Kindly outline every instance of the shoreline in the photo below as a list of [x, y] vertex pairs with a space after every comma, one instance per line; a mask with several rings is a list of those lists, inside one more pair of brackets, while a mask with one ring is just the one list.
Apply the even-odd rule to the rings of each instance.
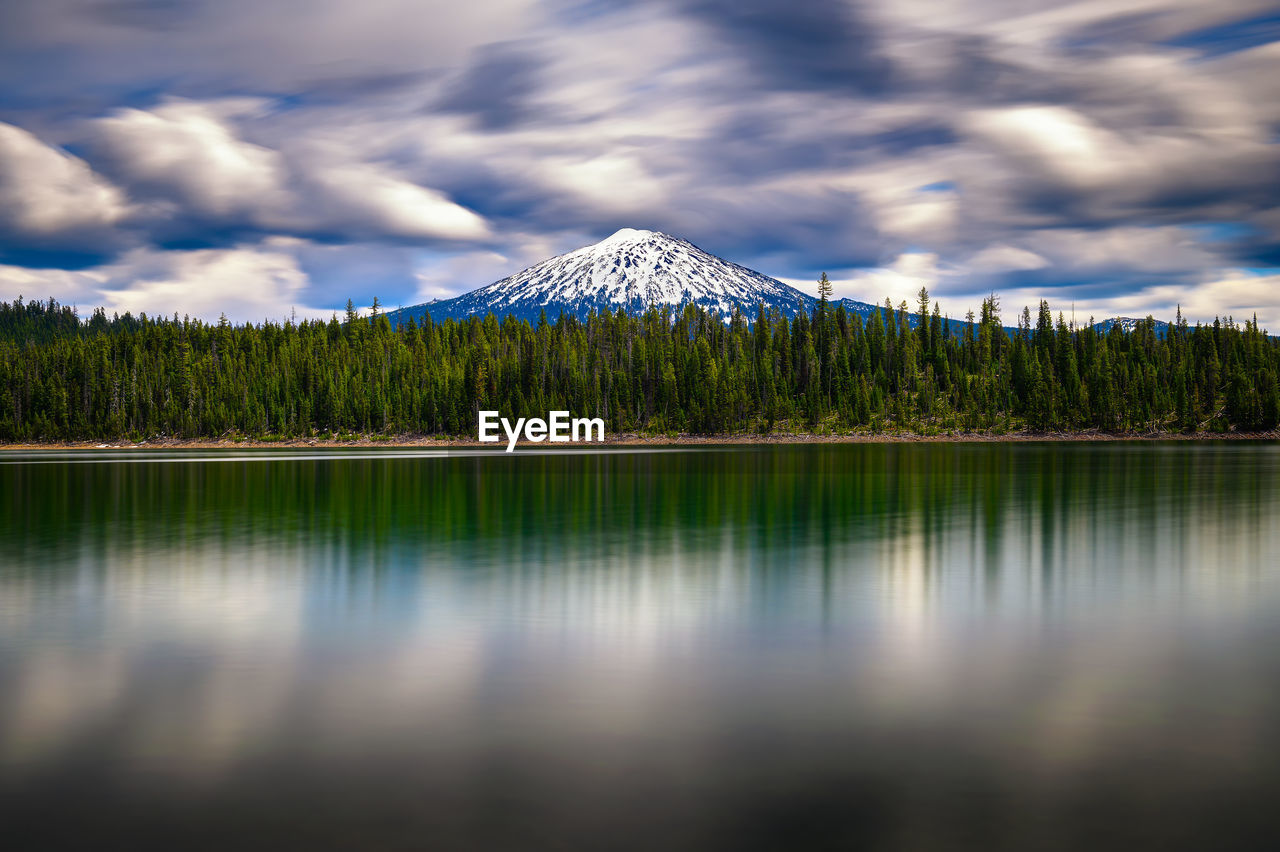
[[[723, 446], [727, 445], [750, 446], [822, 444], [990, 443], [1023, 443], [1046, 442], [1067, 443], [1249, 440], [1254, 441], [1280, 441], [1280, 429], [1267, 432], [1187, 433], [1178, 432], [1112, 433], [1096, 431], [1068, 432], [1020, 432], [1002, 433], [962, 432], [927, 435], [911, 433], [795, 434], [749, 434], [652, 436], [625, 434], [607, 436], [603, 442], [582, 442], [564, 445], [563, 449], [607, 447]], [[157, 439], [140, 441], [61, 441], [0, 443], [0, 451], [43, 450], [141, 449], [145, 450], [308, 448], [312, 449], [395, 448], [492, 449], [506, 445], [483, 444], [474, 438], [438, 437], [418, 435], [362, 435], [351, 440], [334, 440], [330, 438], [298, 438], [275, 440], [249, 439]], [[520, 441], [516, 446], [524, 448], [549, 447], [546, 442]]]

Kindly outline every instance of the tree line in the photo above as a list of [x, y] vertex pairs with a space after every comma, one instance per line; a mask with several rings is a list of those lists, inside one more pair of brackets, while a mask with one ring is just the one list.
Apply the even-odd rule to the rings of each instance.
[[962, 431], [1261, 432], [1280, 424], [1280, 344], [1251, 321], [1220, 320], [1191, 327], [1181, 315], [1162, 335], [1151, 317], [1130, 329], [1071, 328], [1042, 301], [1035, 317], [1025, 308], [1013, 332], [1003, 328], [998, 297], [985, 299], [979, 318], [953, 323], [922, 289], [916, 309], [887, 304], [865, 318], [821, 298], [812, 313], [788, 319], [759, 306], [755, 316], [720, 317], [692, 305], [678, 312], [656, 307], [639, 316], [602, 312], [581, 321], [569, 316], [530, 321], [492, 316], [392, 325], [375, 304], [371, 316], [361, 316], [349, 305], [344, 318], [239, 324], [94, 312], [86, 321], [56, 300], [0, 303], [0, 441], [27, 441], [179, 438], [344, 436], [357, 434], [475, 436], [478, 410], [497, 410], [514, 418], [559, 410], [605, 419], [610, 434], [902, 431], [925, 434]]

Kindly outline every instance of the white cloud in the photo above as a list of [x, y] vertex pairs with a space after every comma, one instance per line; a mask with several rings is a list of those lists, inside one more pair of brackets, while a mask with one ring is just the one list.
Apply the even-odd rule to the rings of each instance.
[[1041, 167], [1065, 181], [1084, 187], [1096, 187], [1117, 172], [1142, 165], [1133, 162], [1116, 139], [1091, 123], [1086, 117], [1064, 107], [1044, 106], [982, 111], [969, 115], [967, 122], [972, 132], [994, 144], [1002, 153]]
[[666, 194], [661, 182], [649, 173], [637, 157], [630, 153], [612, 153], [586, 158], [548, 158], [539, 163], [537, 171], [549, 188], [568, 193], [594, 210], [606, 214], [634, 214], [650, 209], [664, 201]]
[[409, 304], [417, 304], [433, 300], [450, 298], [508, 276], [520, 270], [513, 268], [510, 258], [496, 252], [482, 251], [468, 253], [439, 260], [424, 266], [415, 271], [418, 288], [414, 300]]
[[[1119, 316], [1143, 318], [1149, 315], [1161, 320], [1172, 321], [1179, 309], [1190, 324], [1211, 324], [1216, 316], [1224, 320], [1230, 315], [1239, 325], [1257, 315], [1260, 325], [1274, 334], [1280, 331], [1280, 306], [1276, 303], [1275, 294], [1280, 291], [1280, 274], [1260, 275], [1237, 269], [1225, 269], [1184, 284], [1158, 284], [1109, 295], [1088, 294], [1078, 299], [1073, 299], [1069, 288], [1061, 288], [1055, 293], [1032, 287], [1007, 287], [999, 290], [1005, 324], [1014, 325], [1024, 306], [1030, 307], [1033, 317], [1040, 298], [1046, 298], [1055, 317], [1061, 313], [1066, 321], [1082, 326], [1091, 318], [1098, 320]], [[977, 305], [980, 296], [976, 295], [961, 298], [967, 304]]]
[[[916, 305], [921, 286], [933, 292], [947, 271], [940, 267], [938, 255], [926, 252], [908, 252], [900, 255], [889, 265], [875, 268], [846, 270], [829, 276], [835, 298], [848, 298], [874, 304], [882, 304], [887, 297], [895, 307], [905, 300], [910, 307]], [[789, 284], [816, 296], [816, 284], [811, 281], [784, 280]]]
[[64, 304], [77, 304], [83, 315], [96, 306], [106, 307], [108, 313], [128, 311], [156, 316], [172, 316], [175, 312], [214, 321], [223, 312], [235, 322], [259, 322], [266, 318], [282, 320], [295, 308], [300, 317], [314, 316], [327, 317], [331, 312], [306, 306], [307, 277], [292, 254], [293, 240], [277, 239], [260, 246], [164, 252], [140, 249], [128, 253], [116, 262], [83, 271], [0, 266], [0, 293], [9, 299], [21, 294], [33, 299], [56, 298]]
[[506, 248], [502, 252], [482, 250], [440, 256], [436, 255], [421, 258], [413, 272], [418, 286], [415, 299], [404, 304], [410, 305], [457, 296], [517, 273], [539, 262], [590, 243], [591, 239], [584, 235], [570, 235], [553, 240], [536, 233], [514, 233], [508, 235]]
[[236, 113], [224, 104], [172, 101], [150, 110], [122, 109], [96, 122], [98, 147], [124, 179], [141, 188], [182, 202], [187, 208], [212, 217], [227, 217], [252, 212], [260, 222], [283, 210], [290, 201], [284, 187], [286, 176], [283, 160], [277, 152], [236, 137], [225, 120]]
[[449, 200], [442, 192], [402, 179], [383, 166], [359, 161], [360, 146], [343, 147], [322, 141], [308, 145], [305, 138], [296, 144], [302, 155], [293, 157], [239, 137], [231, 123], [234, 118], [264, 114], [268, 105], [261, 100], [243, 99], [212, 102], [171, 101], [149, 111], [128, 108], [96, 122], [100, 150], [126, 180], [140, 191], [180, 202], [181, 208], [158, 210], [161, 217], [190, 212], [228, 224], [284, 233], [307, 234], [340, 232], [349, 236], [460, 240], [479, 240], [491, 235], [481, 216]]
[[[1027, 236], [1025, 245], [993, 244], [957, 264], [948, 264], [931, 252], [905, 252], [883, 267], [839, 271], [831, 276], [836, 296], [879, 304], [888, 296], [896, 307], [902, 300], [913, 306], [922, 285], [952, 318], [959, 318], [993, 292], [1000, 296], [1005, 324], [1014, 325], [1024, 306], [1034, 309], [1041, 299], [1047, 299], [1054, 313], [1083, 325], [1090, 317], [1135, 316], [1172, 320], [1179, 308], [1192, 324], [1232, 315], [1238, 323], [1257, 315], [1261, 324], [1280, 333], [1280, 273], [1263, 274], [1216, 265], [1216, 257], [1184, 229], [1172, 226], [1163, 228], [1120, 228], [1098, 232], [1080, 230], [1040, 231]], [[813, 281], [783, 279], [806, 292], [817, 294]], [[1020, 273], [1037, 273], [1034, 286], [1024, 282]], [[1132, 283], [1134, 274], [1142, 274], [1145, 284]]]
[[[962, 122], [972, 141], [986, 147], [990, 155], [984, 165], [972, 171], [969, 184], [992, 196], [1033, 197], [1047, 186], [1064, 195], [1055, 208], [1044, 205], [1039, 217], [1048, 225], [1063, 212], [1084, 211], [1100, 220], [1159, 216], [1171, 199], [1201, 199], [1195, 204], [1185, 201], [1178, 205], [1215, 218], [1230, 218], [1249, 208], [1273, 184], [1280, 159], [1275, 146], [1255, 127], [1227, 129], [1217, 128], [1135, 126], [1121, 131], [1105, 127], [1092, 117], [1077, 110], [1055, 105], [974, 111]], [[1220, 209], [1211, 208], [1216, 198]]]
[[32, 268], [9, 265], [0, 265], [0, 299], [11, 301], [21, 296], [28, 300], [44, 301], [52, 297], [62, 304], [93, 307], [102, 303], [101, 289], [108, 276], [99, 271], [71, 270], [52, 268]]
[[[572, 5], [505, 0], [434, 14], [409, 0], [369, 0], [357, 10], [340, 0], [313, 0], [301, 16], [293, 3], [88, 4], [87, 0], [10, 0], [9, 33], [0, 32], [0, 73], [28, 65], [61, 69], [24, 83], [23, 97], [64, 108], [15, 112], [50, 141], [83, 143], [90, 159], [123, 193], [71, 160], [118, 198], [117, 214], [73, 200], [57, 209], [123, 225], [123, 236], [153, 245], [290, 235], [321, 240], [344, 260], [329, 267], [299, 251], [317, 304], [374, 293], [398, 301], [417, 284], [423, 297], [457, 294], [625, 225], [664, 229], [769, 274], [808, 277], [809, 268], [828, 264], [850, 297], [912, 299], [922, 283], [959, 310], [996, 287], [1018, 304], [1063, 294], [1146, 293], [1151, 286], [1211, 285], [1249, 249], [1262, 258], [1280, 229], [1272, 214], [1279, 176], [1280, 42], [1210, 58], [1163, 41], [1199, 27], [1240, 20], [1266, 0], [1206, 4], [1195, 0], [919, 0], [860, 4], [858, 15], [894, 68], [886, 91], [872, 99], [832, 89], [826, 80], [777, 92], [742, 82], [743, 71], [768, 76], [760, 56], [707, 40], [707, 24], [662, 4], [597, 5], [585, 16]], [[483, 57], [508, 51], [527, 60], [528, 74], [504, 102], [491, 103], [480, 85], [473, 105], [512, 117], [487, 126], [469, 114], [432, 112]], [[80, 124], [165, 79], [194, 100], [171, 100]], [[1258, 233], [1206, 241], [1169, 224], [1252, 224]], [[391, 240], [396, 263], [355, 263], [343, 255], [352, 244], [377, 257]], [[245, 91], [277, 93], [282, 101], [219, 97]], [[847, 268], [877, 258], [884, 265], [860, 272]], [[535, 238], [544, 247], [531, 257], [520, 246]], [[442, 251], [436, 241], [481, 243]], [[481, 197], [471, 211], [457, 201]]]
[[[490, 236], [490, 230], [484, 219], [472, 211], [453, 202], [438, 191], [406, 181], [375, 165], [359, 163], [319, 167], [309, 176], [309, 183], [318, 190], [320, 204], [329, 208], [328, 215], [322, 210], [321, 219], [339, 217], [350, 229], [374, 234], [408, 238], [463, 240], [479, 240]], [[306, 223], [307, 214], [300, 210], [299, 219]], [[324, 227], [325, 222], [316, 222], [316, 227]]]
[[1025, 238], [1026, 247], [1048, 259], [1055, 268], [1069, 272], [1078, 278], [1099, 276], [1124, 277], [1140, 274], [1147, 276], [1158, 274], [1181, 277], [1222, 265], [1214, 253], [1186, 229], [1174, 226], [1158, 227], [1117, 227], [1099, 230], [1073, 229], [1047, 229], [1035, 232]]
[[1280, 333], [1280, 307], [1275, 298], [1280, 291], [1280, 273], [1262, 275], [1239, 269], [1227, 269], [1199, 281], [1182, 285], [1153, 287], [1111, 300], [1109, 306], [1132, 307], [1140, 316], [1150, 312], [1161, 318], [1172, 319], [1180, 304], [1183, 315], [1193, 324], [1197, 321], [1211, 323], [1216, 316], [1225, 320], [1230, 315], [1238, 324], [1250, 319], [1256, 314], [1260, 323], [1272, 333]]
[[109, 228], [127, 214], [127, 200], [119, 190], [93, 172], [83, 160], [47, 145], [27, 131], [9, 124], [0, 123], [0, 225], [6, 225], [20, 234], [46, 239], [60, 233]]
[[[956, 317], [977, 306], [991, 291], [1000, 295], [1006, 324], [1013, 325], [1025, 305], [1033, 310], [1042, 298], [1048, 300], [1052, 310], [1082, 325], [1091, 317], [1099, 320], [1114, 316], [1153, 317], [1171, 321], [1179, 308], [1192, 324], [1230, 315], [1240, 323], [1256, 314], [1263, 325], [1280, 332], [1280, 272], [1267, 275], [1222, 266], [1212, 252], [1185, 229], [1171, 226], [1159, 228], [1117, 228], [1101, 231], [1071, 230], [1044, 230], [1027, 235], [1023, 246], [996, 243], [956, 265], [939, 264], [933, 254], [903, 255], [889, 267], [851, 274], [837, 291], [865, 301], [883, 300], [882, 290], [892, 296], [895, 304], [903, 297], [911, 304], [913, 295], [923, 284]], [[1022, 273], [1035, 273], [1029, 284]]]
[[142, 252], [127, 255], [109, 269], [113, 281], [127, 281], [127, 288], [104, 291], [104, 306], [110, 311], [156, 314], [188, 313], [194, 316], [213, 317], [223, 312], [234, 321], [260, 321], [267, 318], [282, 319], [295, 307], [303, 315], [326, 315], [330, 312], [308, 310], [304, 304], [307, 279], [292, 254], [280, 247], [268, 246], [258, 248], [211, 249], [166, 253], [158, 257]]
[[976, 272], [996, 272], [1025, 271], [1042, 269], [1051, 265], [1047, 259], [1035, 252], [1009, 245], [999, 244], [986, 247], [971, 257], [966, 264], [967, 268]]
[[876, 223], [881, 232], [908, 241], [944, 244], [955, 238], [956, 220], [961, 210], [959, 199], [955, 191], [924, 191], [907, 187], [899, 187], [893, 190], [864, 193], [864, 197], [873, 201], [877, 214]]

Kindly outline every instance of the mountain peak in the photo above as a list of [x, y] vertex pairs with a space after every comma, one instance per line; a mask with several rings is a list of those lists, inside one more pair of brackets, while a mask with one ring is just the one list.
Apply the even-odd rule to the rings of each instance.
[[601, 246], [627, 244], [646, 241], [656, 236], [666, 236], [650, 230], [636, 229], [627, 227], [620, 229], [595, 245]]
[[676, 312], [693, 303], [727, 318], [736, 310], [752, 318], [760, 303], [792, 316], [809, 310], [813, 298], [772, 278], [707, 253], [687, 241], [648, 229], [622, 228], [600, 242], [548, 259], [509, 277], [453, 299], [431, 305], [402, 309], [392, 321], [429, 313], [436, 319], [491, 313], [535, 319], [544, 311], [550, 318], [562, 313], [583, 317], [592, 312], [624, 310], [636, 315], [653, 306], [669, 306]]

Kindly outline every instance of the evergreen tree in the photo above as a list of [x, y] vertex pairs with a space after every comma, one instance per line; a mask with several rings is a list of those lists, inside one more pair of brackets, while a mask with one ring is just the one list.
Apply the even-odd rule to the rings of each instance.
[[493, 316], [391, 325], [379, 302], [363, 320], [349, 301], [345, 318], [234, 325], [223, 315], [216, 323], [94, 311], [86, 322], [55, 301], [0, 303], [0, 440], [91, 440], [154, 436], [299, 435], [368, 432], [473, 435], [479, 408], [496, 408], [508, 416], [542, 416], [555, 407], [606, 417], [610, 431], [705, 433], [813, 429], [934, 429], [1271, 430], [1280, 422], [1280, 344], [1252, 319], [1240, 325], [1228, 320], [1190, 329], [1181, 314], [1163, 338], [1152, 320], [1098, 334], [1090, 326], [1074, 331], [1042, 303], [1034, 329], [1029, 309], [1012, 335], [1000, 325], [998, 300], [990, 297], [957, 337], [923, 291], [917, 313], [887, 304], [864, 317], [838, 308], [787, 319], [759, 305], [752, 321], [738, 314], [722, 319], [692, 305], [676, 315], [660, 307], [632, 317], [621, 311], [529, 322]]

